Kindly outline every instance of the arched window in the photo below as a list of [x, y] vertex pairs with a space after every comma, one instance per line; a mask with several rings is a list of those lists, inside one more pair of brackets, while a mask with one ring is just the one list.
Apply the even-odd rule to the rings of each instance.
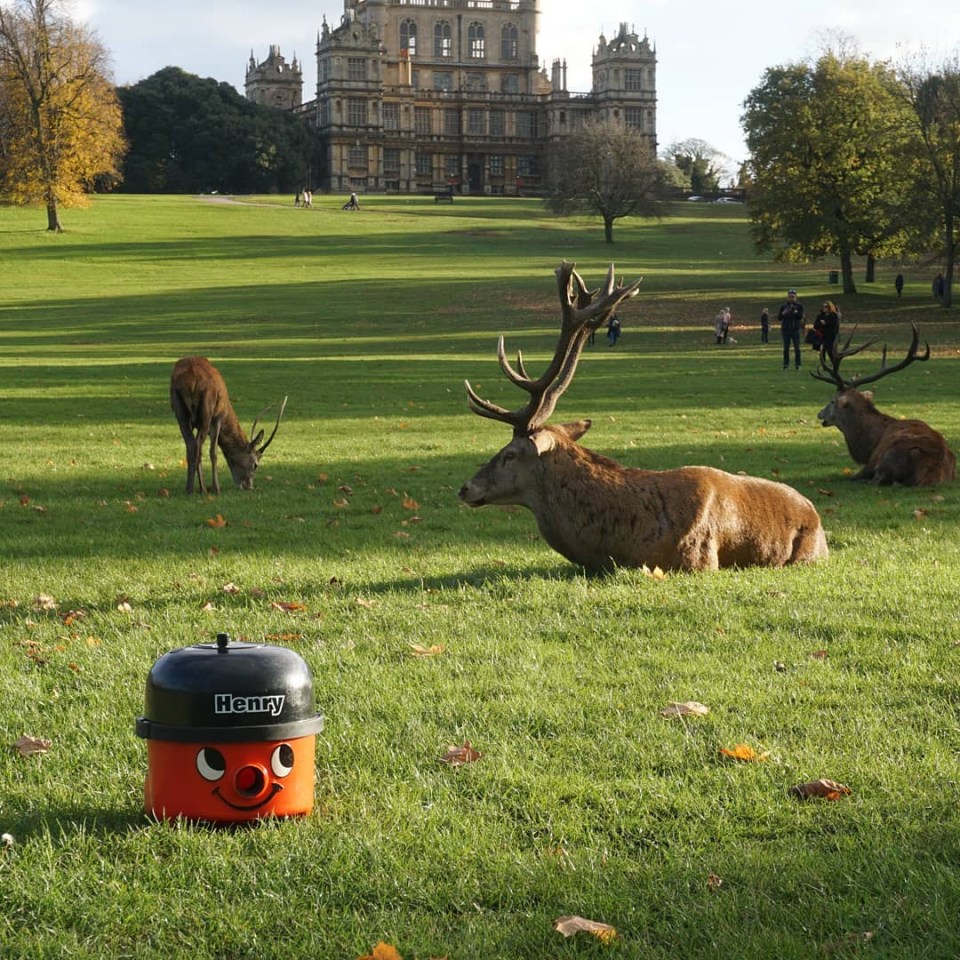
[[434, 57], [452, 57], [452, 52], [451, 27], [449, 21], [438, 21], [434, 27]]
[[468, 26], [468, 54], [471, 59], [483, 59], [485, 56], [485, 35], [484, 26], [482, 23], [474, 22]]
[[515, 60], [519, 58], [518, 31], [516, 25], [507, 23], [503, 25], [501, 32], [501, 58], [504, 60]]
[[405, 20], [400, 23], [400, 50], [407, 50], [408, 56], [416, 56], [417, 25], [415, 21], [409, 20]]

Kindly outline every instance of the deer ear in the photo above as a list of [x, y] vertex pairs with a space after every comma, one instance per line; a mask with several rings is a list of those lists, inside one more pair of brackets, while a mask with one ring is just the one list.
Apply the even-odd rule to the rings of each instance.
[[586, 433], [592, 425], [592, 419], [583, 419], [577, 421], [554, 425], [555, 429], [561, 431], [571, 440], [576, 441]]
[[264, 430], [260, 430], [254, 438], [250, 441], [250, 445], [251, 449], [256, 449], [260, 444], [264, 436]]

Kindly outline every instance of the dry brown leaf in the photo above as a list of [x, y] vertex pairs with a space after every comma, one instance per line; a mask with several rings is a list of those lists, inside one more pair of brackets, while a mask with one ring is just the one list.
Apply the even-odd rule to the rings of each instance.
[[231, 581], [227, 583], [221, 588], [224, 593], [231, 594], [236, 594], [240, 593], [241, 589], [237, 584]]
[[272, 609], [281, 610], [287, 612], [293, 612], [302, 611], [307, 609], [306, 604], [299, 602], [279, 602], [273, 601], [270, 605]]
[[439, 758], [440, 762], [446, 763], [452, 766], [459, 766], [468, 763], [478, 761], [483, 754], [473, 748], [469, 741], [465, 741], [462, 746], [449, 745], [445, 754]]
[[223, 516], [219, 513], [213, 518], [208, 518], [205, 523], [212, 528], [221, 528], [226, 526], [227, 522]]
[[395, 947], [382, 941], [380, 941], [373, 949], [372, 953], [357, 958], [357, 960], [402, 960], [401, 956]]
[[0, 837], [0, 845], [2, 845], [4, 849], [8, 849], [12, 848], [15, 842], [13, 835], [9, 833], [3, 833]]
[[608, 943], [616, 939], [617, 935], [616, 929], [610, 925], [576, 916], [563, 916], [554, 921], [554, 929], [567, 938], [579, 932], [586, 932], [592, 934], [604, 943]]
[[43, 594], [38, 596], [34, 599], [33, 606], [35, 610], [56, 610], [56, 601], [52, 596]]
[[133, 608], [129, 601], [125, 600], [119, 600], [117, 604], [116, 609], [121, 612], [132, 612]]
[[921, 520], [925, 518], [928, 513], [927, 509], [919, 508], [913, 511], [913, 515], [916, 520]]
[[723, 883], [723, 879], [713, 873], [709, 873], [707, 880], [707, 888], [712, 892], [719, 890]]
[[402, 502], [402, 507], [407, 510], [415, 511], [419, 509], [419, 503], [414, 499], [409, 497], [405, 497]]
[[338, 509], [346, 509], [349, 505], [349, 501], [345, 498], [338, 498], [333, 501], [333, 506]]
[[834, 801], [852, 793], [850, 788], [831, 779], [823, 778], [799, 784], [791, 788], [789, 792], [801, 799], [818, 798]]
[[720, 754], [742, 762], [762, 762], [768, 759], [770, 755], [770, 751], [765, 751], [761, 753], [757, 753], [753, 748], [746, 744], [741, 743], [730, 749], [721, 747]]
[[52, 745], [51, 741], [47, 739], [35, 737], [24, 734], [16, 741], [15, 746], [20, 756], [25, 757], [40, 755], [47, 753]]
[[824, 649], [813, 651], [810, 655], [811, 659], [819, 660], [823, 661], [828, 659], [829, 655], [828, 651]]
[[215, 606], [212, 602], [207, 602], [201, 607], [201, 611], [206, 612], [215, 612], [217, 608]]
[[666, 575], [659, 566], [655, 566], [652, 571], [645, 563], [641, 568], [641, 573], [652, 579], [659, 580], [665, 580]]
[[443, 653], [445, 649], [444, 645], [436, 644], [426, 647], [413, 643], [408, 643], [412, 655], [416, 657], [431, 657]]
[[667, 718], [676, 718], [693, 715], [707, 715], [709, 712], [709, 708], [703, 704], [695, 701], [688, 701], [686, 702], [672, 702], [665, 708], [660, 710], [660, 716]]
[[372, 608], [376, 606], [377, 600], [368, 599], [363, 597], [356, 597], [356, 604], [363, 607], [368, 608]]

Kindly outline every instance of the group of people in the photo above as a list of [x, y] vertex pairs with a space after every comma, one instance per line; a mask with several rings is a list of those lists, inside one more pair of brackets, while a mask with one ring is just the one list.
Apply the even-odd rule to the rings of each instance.
[[299, 207], [312, 209], [312, 191], [304, 189], [306, 190], [296, 192], [294, 203], [294, 207]]
[[[776, 319], [779, 324], [783, 346], [783, 369], [788, 369], [791, 361], [791, 351], [795, 369], [802, 367], [802, 342], [808, 344], [819, 353], [822, 349], [832, 359], [841, 319], [841, 311], [831, 300], [824, 300], [811, 328], [807, 329], [803, 302], [798, 299], [796, 290], [792, 288], [787, 291], [787, 298], [777, 311]], [[731, 314], [729, 307], [725, 307], [714, 317], [714, 334], [718, 345], [727, 343], [730, 338]], [[764, 306], [760, 315], [761, 343], [769, 343], [770, 311]]]

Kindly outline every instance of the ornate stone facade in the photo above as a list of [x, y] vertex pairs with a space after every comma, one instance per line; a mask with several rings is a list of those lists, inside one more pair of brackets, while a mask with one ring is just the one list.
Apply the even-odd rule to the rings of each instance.
[[299, 109], [321, 132], [327, 156], [316, 186], [335, 192], [433, 193], [449, 190], [473, 194], [511, 195], [544, 192], [547, 183], [550, 146], [588, 119], [610, 120], [639, 130], [656, 149], [656, 54], [646, 37], [640, 38], [623, 23], [615, 39], [600, 38], [593, 55], [591, 91], [580, 93], [567, 91], [567, 63], [555, 60], [549, 75], [536, 54], [542, 0], [344, 0], [344, 12], [336, 28], [324, 20], [317, 44], [317, 99]]
[[267, 59], [259, 64], [255, 61], [252, 51], [247, 68], [245, 82], [245, 94], [247, 99], [256, 103], [281, 109], [293, 110], [302, 105], [302, 72], [296, 56], [289, 66], [277, 45], [271, 45]]

